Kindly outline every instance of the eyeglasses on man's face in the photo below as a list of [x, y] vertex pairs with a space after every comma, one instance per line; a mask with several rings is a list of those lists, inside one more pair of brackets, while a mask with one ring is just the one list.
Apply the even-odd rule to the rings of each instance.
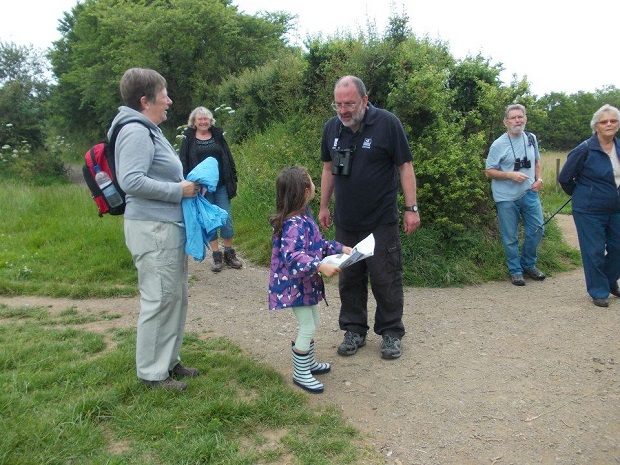
[[512, 121], [520, 120], [524, 120], [526, 117], [523, 115], [513, 115], [515, 116], [508, 117], [505, 119]]
[[359, 103], [360, 102], [343, 102], [345, 103], [337, 102], [332, 102], [331, 106], [333, 110], [338, 111], [343, 108], [348, 111], [350, 111], [354, 109]]
[[614, 124], [618, 123], [618, 119], [606, 119], [608, 120], [603, 120], [598, 122], [598, 124], [602, 125], [606, 125], [610, 123], [613, 124]]

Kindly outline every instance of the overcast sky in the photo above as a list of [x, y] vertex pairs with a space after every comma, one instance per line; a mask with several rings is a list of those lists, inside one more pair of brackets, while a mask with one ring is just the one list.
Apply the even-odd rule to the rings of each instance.
[[[232, 0], [239, 10], [249, 14], [259, 11], [286, 11], [298, 16], [298, 24], [290, 40], [300, 45], [307, 36], [321, 34], [325, 38], [337, 31], [365, 29], [368, 23], [375, 24], [379, 33], [384, 32], [390, 13], [406, 14], [409, 18], [409, 24], [416, 36], [437, 39], [447, 42], [454, 57], [459, 58], [480, 53], [494, 64], [502, 63], [505, 70], [500, 77], [508, 85], [514, 73], [520, 79], [526, 75], [534, 94], [540, 96], [553, 91], [571, 93], [580, 91], [593, 92], [609, 84], [620, 88], [620, 60], [618, 56], [618, 23], [620, 16], [620, 0], [613, 0], [591, 4], [584, 2], [559, 2], [547, 0], [521, 0], [517, 2], [502, 2], [495, 0], [402, 0], [398, 1], [384, 0]], [[56, 29], [64, 11], [69, 11], [78, 0], [6, 0], [0, 16], [0, 40], [24, 45], [31, 44], [40, 48], [47, 48], [59, 35]]]

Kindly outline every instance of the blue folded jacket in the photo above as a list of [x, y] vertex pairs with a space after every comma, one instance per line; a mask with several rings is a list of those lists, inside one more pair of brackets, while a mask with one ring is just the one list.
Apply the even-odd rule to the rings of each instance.
[[[205, 245], [208, 244], [208, 239], [214, 231], [226, 223], [229, 214], [225, 210], [207, 201], [201, 194], [195, 197], [182, 199], [182, 206], [186, 231], [186, 242], [185, 249], [186, 253], [197, 261], [203, 261], [205, 257]], [[218, 164], [216, 159], [209, 157], [194, 168], [187, 176], [187, 181], [198, 182], [210, 192], [215, 192], [219, 178]]]

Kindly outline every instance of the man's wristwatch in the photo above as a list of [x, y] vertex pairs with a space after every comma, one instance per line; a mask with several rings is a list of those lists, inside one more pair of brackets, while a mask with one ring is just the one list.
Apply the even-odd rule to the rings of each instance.
[[404, 211], [418, 212], [418, 208], [417, 205], [412, 205], [414, 206], [406, 206], [404, 207]]

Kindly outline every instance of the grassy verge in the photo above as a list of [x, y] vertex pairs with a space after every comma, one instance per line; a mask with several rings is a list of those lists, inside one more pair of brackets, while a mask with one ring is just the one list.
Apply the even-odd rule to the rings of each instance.
[[99, 218], [95, 204], [90, 198], [88, 189], [83, 185], [67, 184], [40, 187], [6, 180], [0, 187], [0, 250], [2, 258], [0, 262], [0, 293], [7, 295], [21, 294], [63, 296], [78, 298], [123, 296], [136, 295], [137, 277], [129, 254], [124, 244], [122, 217], [111, 217]]
[[103, 334], [81, 329], [80, 325], [115, 318], [113, 314], [103, 313], [89, 317], [79, 316], [73, 308], [52, 316], [47, 309], [12, 308], [0, 305], [0, 411], [0, 464], [163, 464], [319, 464], [381, 463], [378, 455], [364, 447], [362, 437], [343, 420], [335, 408], [309, 408], [306, 395], [287, 384], [279, 374], [244, 355], [239, 348], [221, 337], [203, 340], [189, 334], [184, 344], [184, 363], [201, 368], [203, 375], [188, 382], [188, 389], [182, 393], [153, 390], [140, 384], [134, 375], [135, 330], [111, 330]]

